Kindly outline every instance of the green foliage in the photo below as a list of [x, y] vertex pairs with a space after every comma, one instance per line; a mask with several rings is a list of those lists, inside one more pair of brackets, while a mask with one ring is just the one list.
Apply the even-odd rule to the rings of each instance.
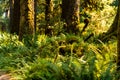
[[[116, 61], [117, 47], [116, 49], [117, 44], [116, 40], [112, 40], [107, 43], [103, 43], [103, 42], [97, 39], [99, 33], [104, 32], [112, 22], [113, 17], [109, 17], [115, 13], [116, 8], [112, 7], [113, 0], [102, 0], [99, 4], [99, 0], [97, 1], [93, 0], [89, 0], [89, 8], [94, 7], [101, 9], [97, 11], [91, 10], [82, 10], [81, 22], [83, 22], [85, 18], [89, 18], [91, 23], [87, 26], [89, 26], [84, 33], [80, 35], [68, 34], [62, 29], [62, 28], [64, 24], [60, 19], [61, 10], [60, 9], [61, 0], [54, 0], [54, 10], [53, 14], [54, 16], [51, 21], [52, 26], [49, 26], [53, 28], [53, 36], [49, 37], [49, 36], [44, 35], [45, 21], [45, 15], [44, 10], [45, 6], [44, 4], [44, 0], [38, 0], [39, 4], [37, 7], [40, 8], [37, 10], [37, 34], [32, 38], [31, 36], [27, 36], [20, 42], [17, 35], [13, 35], [6, 33], [0, 32], [0, 71], [5, 70], [11, 73], [13, 77], [17, 80], [118, 80], [119, 74], [116, 73]], [[92, 32], [94, 35], [88, 41], [84, 42], [84, 41]], [[84, 27], [84, 23], [79, 23], [81, 29], [83, 25]], [[94, 5], [92, 7], [92, 4], [96, 4]], [[109, 15], [110, 13], [110, 16], [105, 15]], [[41, 33], [41, 35], [39, 34], [38, 33]], [[83, 24], [82, 26], [80, 25]]]
[[0, 3], [0, 16], [1, 18], [3, 14], [8, 7], [8, 0], [1, 0]]
[[9, 67], [13, 68], [11, 67], [15, 68], [23, 65], [21, 61], [23, 60], [28, 61], [29, 61], [33, 58], [30, 58], [29, 56], [31, 52], [22, 42], [18, 41], [18, 36], [17, 35], [13, 35], [6, 33], [2, 33], [1, 31], [0, 36], [0, 57], [1, 63], [0, 61], [0, 66], [1, 70], [3, 68], [5, 68], [3, 69], [8, 68], [9, 71]]
[[[2, 33], [1, 35], [0, 42], [0, 58], [1, 62], [0, 63], [0, 69], [2, 70], [6, 70], [13, 74], [13, 77], [18, 80], [20, 79], [27, 80], [115, 80], [116, 77], [117, 79], [117, 75], [115, 75], [116, 69], [115, 63], [116, 43], [115, 41], [112, 41], [106, 44], [101, 42], [99, 44], [91, 43], [92, 44], [86, 43], [84, 42], [82, 36], [81, 38], [78, 36], [67, 34], [68, 35], [62, 34], [58, 36], [50, 37], [48, 37], [44, 35], [37, 35], [35, 43], [37, 44], [36, 48], [35, 46], [31, 46], [31, 47], [25, 45], [21, 42], [18, 41], [18, 37], [15, 35], [10, 35], [6, 33]], [[62, 47], [63, 49], [62, 50], [64, 50], [64, 53], [61, 53], [61, 49]]]

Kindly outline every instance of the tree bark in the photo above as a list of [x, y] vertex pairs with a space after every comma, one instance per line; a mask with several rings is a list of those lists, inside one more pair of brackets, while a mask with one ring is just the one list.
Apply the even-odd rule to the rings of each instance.
[[37, 11], [37, 1], [39, 0], [34, 0], [34, 23], [35, 33], [36, 31], [36, 23]]
[[14, 0], [14, 4], [13, 13], [13, 17], [12, 15], [13, 19], [12, 22], [10, 28], [11, 26], [11, 33], [14, 33], [19, 34], [19, 30], [20, 16], [20, 0]]
[[79, 20], [79, 12], [80, 4], [80, 0], [62, 0], [62, 13], [61, 18], [62, 16], [63, 21], [65, 21], [66, 25], [64, 25], [64, 28], [66, 32], [71, 33], [75, 33], [75, 34], [79, 32], [79, 30], [77, 26], [78, 26]]
[[52, 28], [49, 26], [51, 26], [51, 22], [50, 21], [53, 16], [52, 17], [53, 7], [53, 1], [51, 0], [46, 0], [45, 13], [46, 26], [45, 30], [45, 34], [50, 35], [52, 35]]
[[[118, 19], [117, 32], [117, 71], [120, 71], [120, 16], [118, 16], [117, 15]], [[118, 13], [120, 13], [120, 5], [119, 3], [118, 9]], [[120, 3], [120, 0], [119, 1]]]
[[13, 27], [11, 27], [13, 23], [13, 12], [14, 0], [9, 0], [10, 10], [10, 14], [9, 27], [10, 32], [12, 28]]
[[20, 0], [20, 22], [19, 35], [19, 40], [21, 40], [27, 36], [28, 37], [29, 36], [33, 36], [34, 32], [34, 0]]

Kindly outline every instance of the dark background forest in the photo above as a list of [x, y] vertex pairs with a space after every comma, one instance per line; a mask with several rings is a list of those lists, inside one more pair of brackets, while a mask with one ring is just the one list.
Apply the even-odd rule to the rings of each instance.
[[119, 0], [0, 0], [0, 80], [119, 80], [120, 78], [120, 9]]

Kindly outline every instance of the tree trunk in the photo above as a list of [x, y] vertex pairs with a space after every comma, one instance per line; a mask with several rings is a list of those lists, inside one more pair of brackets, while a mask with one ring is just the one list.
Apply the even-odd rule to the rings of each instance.
[[13, 10], [14, 0], [9, 0], [10, 10], [10, 18], [9, 25], [9, 29], [11, 32], [13, 21]]
[[[120, 71], [120, 16], [116, 16], [118, 17], [118, 19], [117, 32], [117, 40], [118, 38], [117, 43], [118, 41], [117, 46], [117, 71]], [[118, 12], [119, 14], [120, 12], [120, 5], [119, 3]], [[120, 0], [119, 1], [120, 3]]]
[[14, 33], [19, 34], [19, 30], [20, 16], [20, 0], [14, 0], [14, 4], [13, 13], [13, 19], [11, 25], [11, 33]]
[[65, 21], [66, 25], [64, 25], [64, 28], [66, 32], [71, 33], [75, 33], [75, 34], [79, 32], [79, 29], [77, 28], [79, 21], [79, 12], [80, 4], [80, 0], [62, 0], [62, 16], [61, 16], [64, 21]]
[[27, 37], [25, 36], [30, 37], [28, 36], [33, 36], [34, 32], [34, 0], [20, 0], [20, 22], [19, 35], [19, 40], [23, 40], [22, 39]]
[[36, 22], [37, 12], [36, 14], [37, 10], [37, 1], [39, 0], [34, 0], [34, 23], [35, 33], [36, 31]]
[[44, 0], [46, 1], [45, 14], [46, 26], [45, 30], [45, 34], [50, 35], [52, 35], [52, 28], [49, 26], [51, 26], [51, 22], [50, 21], [53, 16], [52, 17], [53, 7], [53, 1], [51, 0]]

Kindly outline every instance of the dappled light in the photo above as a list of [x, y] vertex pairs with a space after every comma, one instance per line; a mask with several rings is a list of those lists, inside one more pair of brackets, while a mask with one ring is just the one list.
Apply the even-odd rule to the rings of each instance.
[[0, 80], [119, 80], [120, 78], [120, 67], [119, 69], [120, 63], [120, 24], [120, 18], [119, 14], [120, 6], [118, 3], [118, 0], [1, 0], [0, 3]]

